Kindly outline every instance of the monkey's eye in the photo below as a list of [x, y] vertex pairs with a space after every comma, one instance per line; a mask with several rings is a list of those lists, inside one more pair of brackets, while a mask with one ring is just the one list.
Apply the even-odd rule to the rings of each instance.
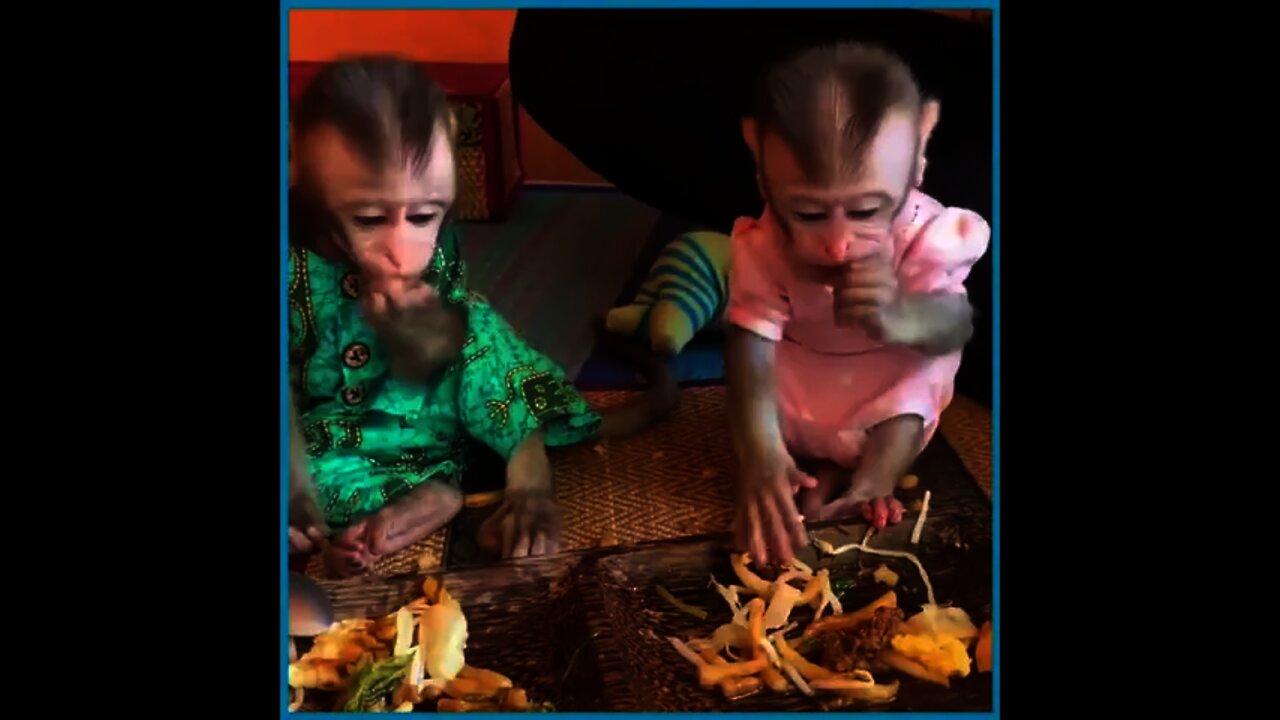
[[861, 209], [851, 209], [846, 211], [846, 215], [849, 219], [856, 220], [867, 220], [873, 218], [879, 213], [880, 209], [878, 206], [873, 208]]
[[369, 229], [385, 225], [389, 219], [384, 215], [354, 215], [353, 220], [355, 225], [363, 229]]
[[803, 223], [811, 223], [820, 222], [826, 219], [828, 213], [824, 212], [795, 212], [793, 214], [796, 220]]
[[415, 213], [407, 215], [407, 220], [416, 227], [424, 227], [430, 224], [438, 216], [433, 213]]

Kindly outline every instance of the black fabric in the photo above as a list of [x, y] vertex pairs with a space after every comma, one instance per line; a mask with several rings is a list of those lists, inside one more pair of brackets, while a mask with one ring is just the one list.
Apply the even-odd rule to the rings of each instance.
[[[750, 155], [740, 137], [740, 119], [747, 111], [756, 77], [767, 64], [807, 45], [840, 40], [870, 40], [896, 51], [912, 68], [923, 89], [942, 101], [941, 121], [928, 150], [929, 165], [923, 190], [948, 205], [965, 207], [991, 219], [992, 95], [992, 48], [990, 31], [979, 25], [924, 11], [900, 10], [519, 10], [509, 47], [512, 93], [543, 129], [592, 169], [627, 194], [667, 212], [726, 233], [737, 216], [756, 216], [762, 210]], [[956, 383], [959, 392], [991, 405], [991, 253], [976, 265], [967, 285], [977, 313], [976, 332]]]

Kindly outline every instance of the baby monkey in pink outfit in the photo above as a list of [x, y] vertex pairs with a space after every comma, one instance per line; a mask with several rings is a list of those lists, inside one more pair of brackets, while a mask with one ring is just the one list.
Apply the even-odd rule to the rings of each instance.
[[732, 431], [740, 468], [735, 534], [740, 547], [762, 562], [787, 561], [805, 541], [803, 521], [859, 517], [880, 528], [901, 520], [903, 508], [893, 496], [894, 487], [935, 432], [941, 411], [950, 403], [962, 347], [972, 334], [971, 312], [963, 282], [989, 244], [989, 225], [972, 211], [946, 207], [920, 192], [927, 142], [939, 118], [939, 103], [922, 95], [906, 64], [886, 51], [866, 45], [846, 44], [810, 49], [775, 66], [761, 80], [753, 113], [741, 123], [744, 139], [754, 157], [766, 207], [760, 219], [742, 218], [735, 224], [729, 285], [727, 369]]

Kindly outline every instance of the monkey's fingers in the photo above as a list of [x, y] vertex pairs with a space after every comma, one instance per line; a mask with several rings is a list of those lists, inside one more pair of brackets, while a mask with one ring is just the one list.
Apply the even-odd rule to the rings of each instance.
[[366, 520], [360, 520], [347, 527], [336, 537], [332, 539], [332, 544], [346, 551], [362, 551], [367, 549], [366, 544], [366, 539], [368, 526]]
[[888, 520], [889, 524], [896, 524], [901, 522], [905, 510], [903, 504], [895, 497], [891, 496], [888, 500], [889, 512], [889, 516]]
[[305, 534], [290, 526], [288, 530], [290, 553], [308, 553], [313, 551], [316, 547], [313, 541]]
[[314, 497], [309, 492], [300, 492], [291, 499], [290, 506], [290, 524], [299, 528], [305, 528], [308, 535], [314, 529], [325, 535], [329, 534], [329, 529]]
[[765, 519], [765, 530], [767, 534], [769, 562], [776, 563], [782, 563], [792, 559], [791, 538], [791, 533], [787, 526], [787, 522], [784, 517], [785, 511], [774, 502], [766, 501], [762, 508]]
[[439, 297], [434, 287], [424, 282], [420, 282], [415, 285], [405, 288], [403, 297], [398, 300], [401, 307], [406, 307], [429, 304]]
[[897, 280], [893, 273], [892, 268], [888, 266], [856, 265], [853, 269], [843, 274], [836, 289], [872, 289], [885, 287], [890, 288], [896, 288]]
[[540, 556], [546, 554], [548, 550], [547, 533], [540, 531], [535, 533], [533, 540], [530, 547], [530, 556]]
[[502, 520], [509, 511], [509, 505], [504, 502], [494, 512], [491, 516], [482, 523], [477, 533], [477, 538], [481, 547], [486, 551], [500, 556], [504, 549], [504, 542]]
[[835, 520], [848, 518], [863, 510], [864, 519], [870, 522], [870, 518], [866, 515], [865, 504], [862, 500], [846, 496], [842, 496], [820, 508], [814, 520]]
[[330, 544], [325, 553], [325, 560], [331, 574], [341, 578], [353, 576], [361, 573], [369, 567], [371, 561], [360, 551], [351, 550]]
[[750, 554], [758, 563], [766, 564], [769, 558], [764, 533], [762, 513], [758, 498], [754, 498], [747, 506], [747, 549]]
[[857, 305], [840, 308], [836, 312], [836, 324], [841, 327], [850, 327], [861, 326], [866, 328], [875, 338], [883, 334], [884, 323], [883, 318], [883, 307], [874, 305]]
[[780, 549], [785, 550], [785, 555], [775, 559], [779, 562], [785, 562], [794, 558], [794, 548], [802, 547], [807, 542], [807, 537], [803, 523], [803, 518], [797, 510], [793, 495], [789, 492], [780, 487], [775, 489], [773, 504], [781, 527], [777, 528], [775, 523], [775, 533], [779, 528], [787, 541], [785, 546], [779, 545]]
[[832, 294], [838, 307], [845, 308], [850, 308], [867, 305], [875, 307], [883, 307], [892, 303], [896, 296], [896, 288], [887, 284], [876, 284], [867, 286], [838, 288]]
[[788, 479], [793, 495], [799, 488], [816, 488], [818, 485], [818, 480], [814, 477], [796, 468], [793, 467], [787, 470]]
[[364, 299], [362, 304], [366, 319], [373, 325], [378, 326], [385, 324], [389, 311], [390, 305], [388, 296], [384, 293], [380, 292], [371, 292]]
[[513, 511], [508, 513], [501, 519], [502, 539], [503, 537], [502, 550], [502, 556], [505, 558], [511, 558], [517, 541], [517, 526], [516, 513]]
[[732, 522], [733, 544], [733, 548], [736, 553], [750, 552], [749, 541], [749, 528], [747, 520], [747, 507], [744, 502], [739, 501], [735, 510], [734, 518]]
[[883, 497], [874, 498], [870, 503], [871, 507], [871, 518], [872, 526], [879, 531], [887, 525], [889, 517], [889, 509]]
[[509, 557], [516, 558], [522, 558], [529, 555], [534, 537], [537, 523], [536, 508], [531, 507], [526, 505], [513, 514], [516, 521], [516, 539]]

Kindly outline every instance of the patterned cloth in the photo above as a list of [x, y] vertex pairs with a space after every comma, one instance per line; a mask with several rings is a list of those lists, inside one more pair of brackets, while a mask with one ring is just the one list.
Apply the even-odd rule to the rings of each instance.
[[466, 307], [468, 329], [460, 356], [432, 386], [410, 384], [390, 375], [388, 359], [361, 311], [355, 270], [294, 245], [290, 250], [288, 283], [290, 376], [321, 507], [330, 525], [342, 527], [430, 480], [460, 485], [472, 439], [483, 443], [506, 459], [533, 432], [542, 428], [547, 446], [570, 445], [593, 436], [601, 420], [552, 362], [526, 344], [481, 296], [468, 291], [454, 227], [444, 229], [425, 278], [447, 303]]

